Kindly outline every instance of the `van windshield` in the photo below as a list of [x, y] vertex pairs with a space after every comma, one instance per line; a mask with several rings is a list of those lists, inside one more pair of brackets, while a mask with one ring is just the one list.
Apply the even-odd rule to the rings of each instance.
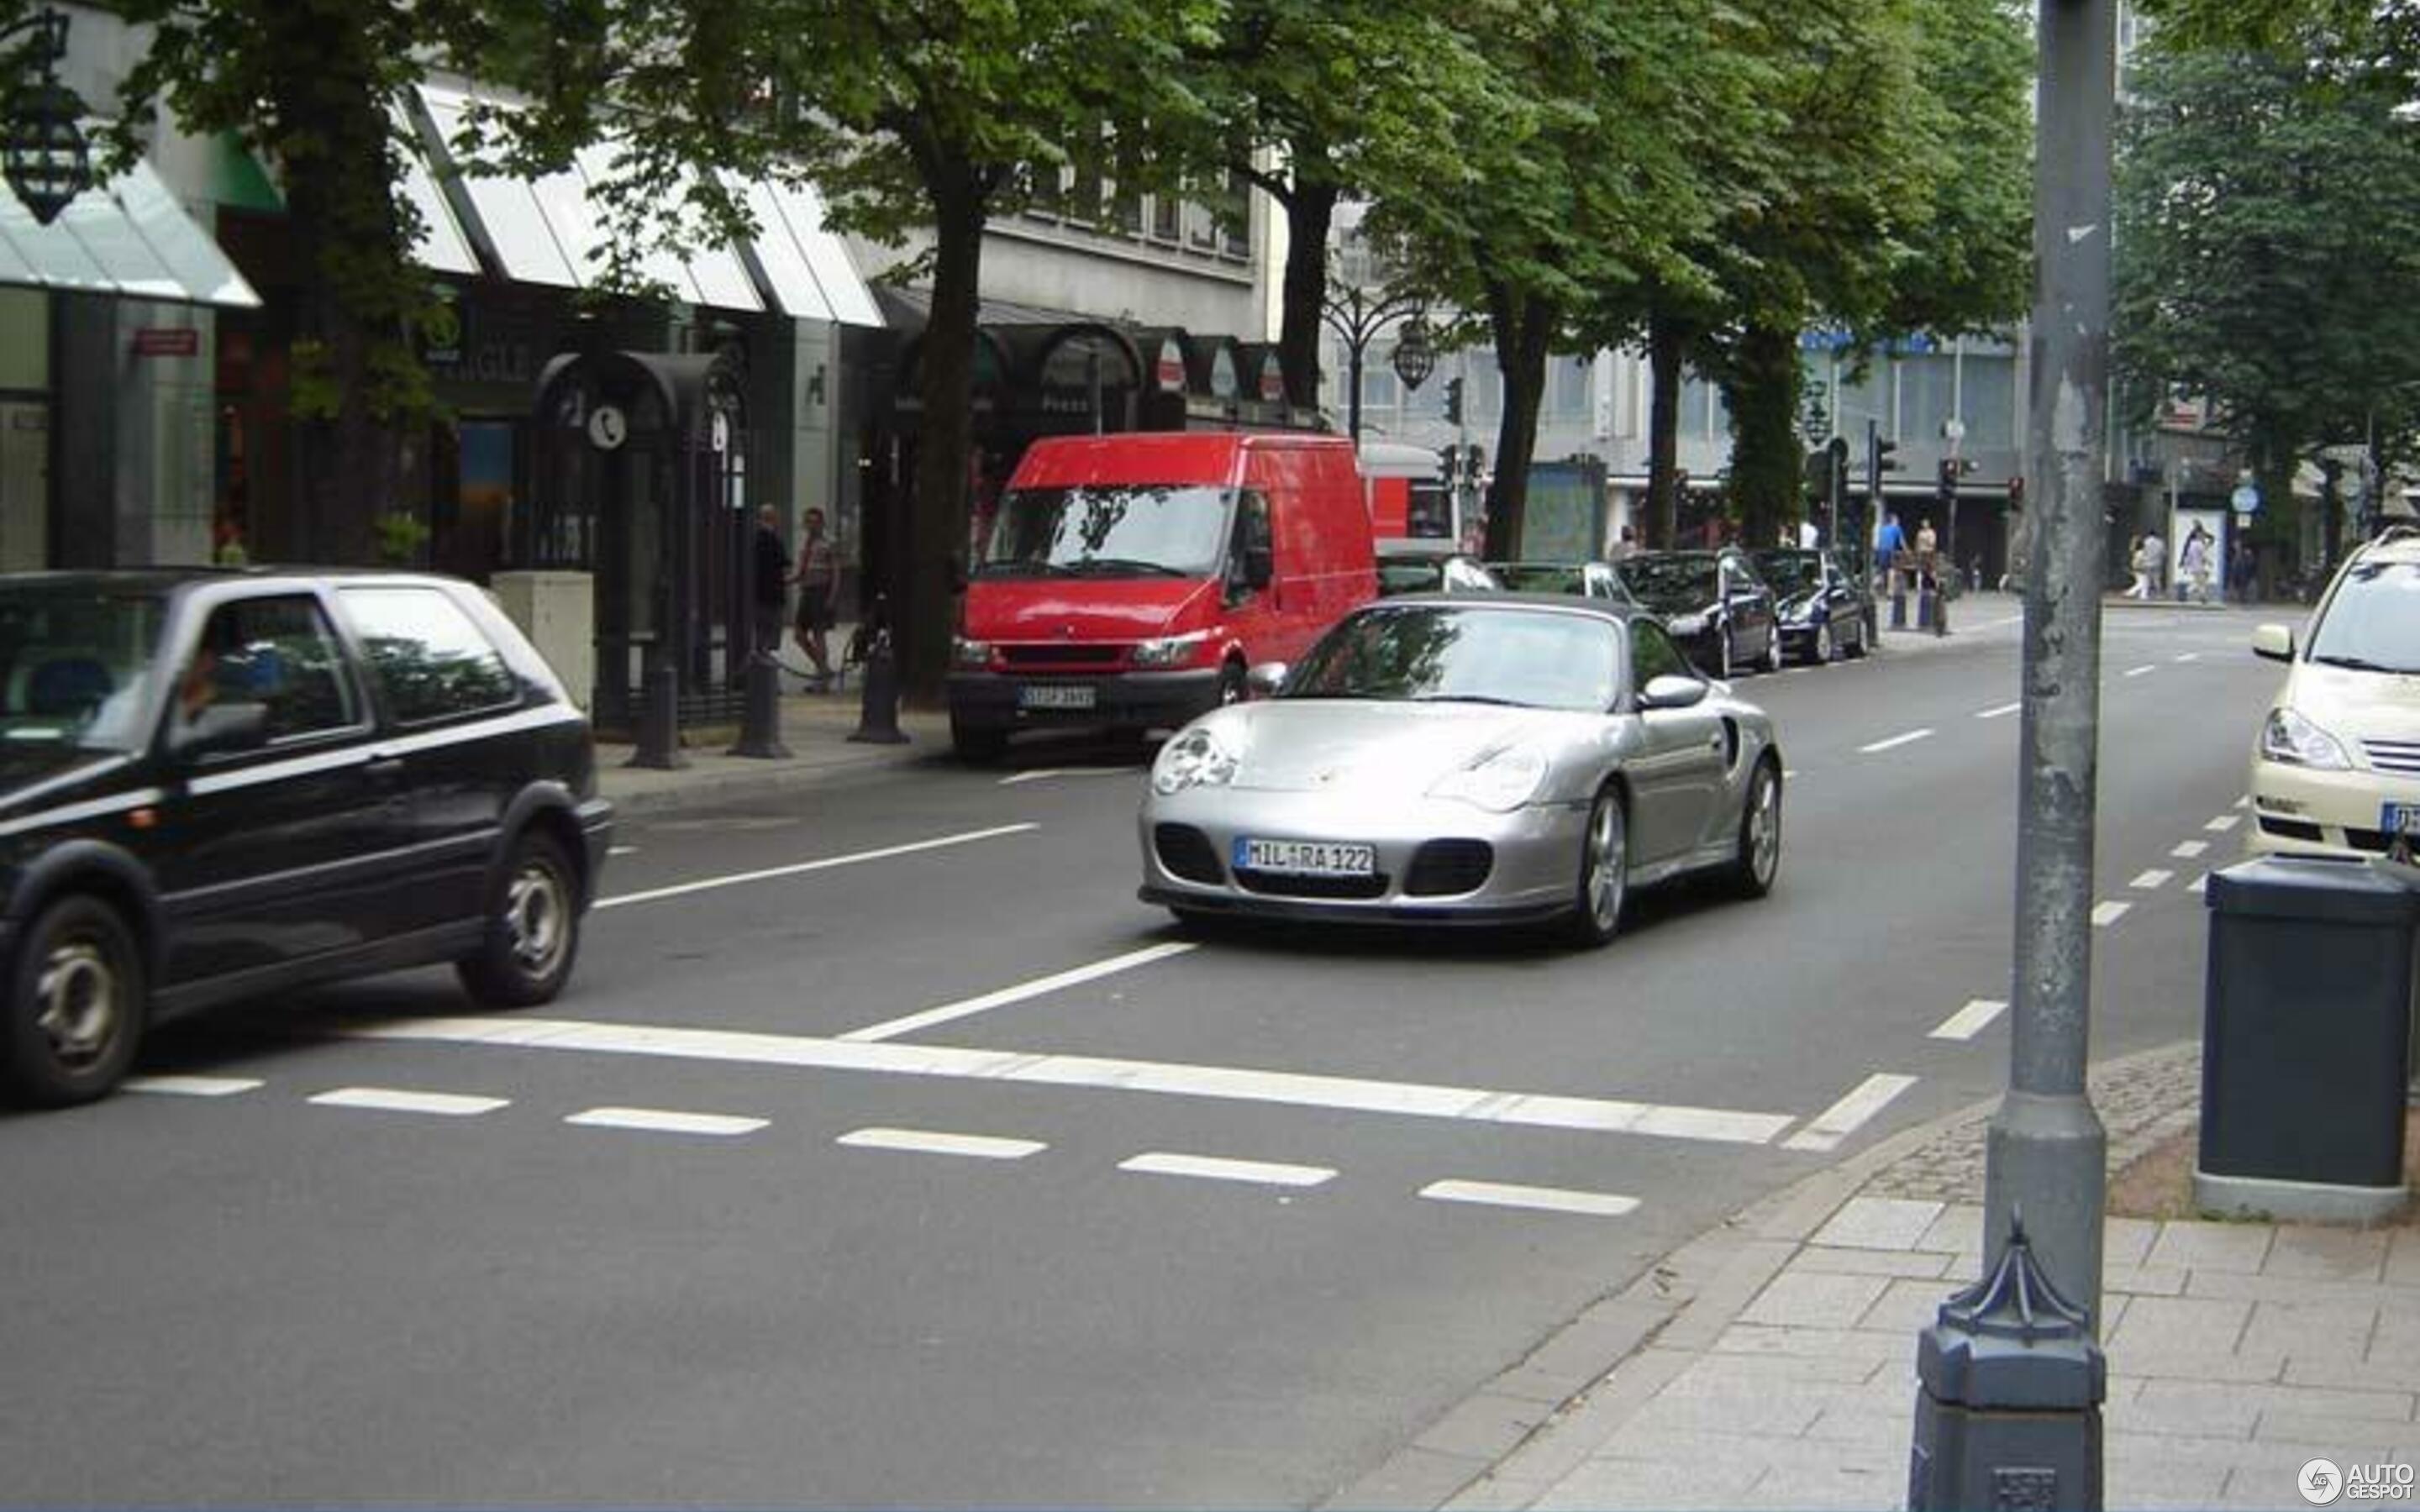
[[1202, 484], [1098, 486], [1011, 489], [1002, 496], [975, 577], [991, 579], [1045, 576], [1155, 577], [1203, 578], [1223, 570], [1234, 490]]

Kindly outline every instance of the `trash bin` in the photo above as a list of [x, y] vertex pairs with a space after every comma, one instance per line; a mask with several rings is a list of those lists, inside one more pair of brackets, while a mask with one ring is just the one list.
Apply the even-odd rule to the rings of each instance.
[[2195, 1180], [2195, 1201], [2206, 1211], [2319, 1221], [2367, 1222], [2393, 1216], [2408, 1202], [2403, 1156], [2420, 893], [2363, 863], [2304, 857], [2262, 857], [2211, 874], [2205, 895], [2210, 917], [2199, 1154]]

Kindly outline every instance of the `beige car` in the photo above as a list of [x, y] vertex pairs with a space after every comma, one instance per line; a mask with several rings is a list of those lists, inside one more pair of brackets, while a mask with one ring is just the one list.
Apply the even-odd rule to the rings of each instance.
[[2250, 771], [2256, 822], [2247, 840], [2252, 852], [2362, 856], [2420, 842], [2420, 531], [2401, 526], [2359, 548], [2341, 567], [2299, 640], [2286, 625], [2264, 625], [2255, 631], [2253, 649], [2261, 656], [2286, 662], [2290, 670], [2259, 733]]

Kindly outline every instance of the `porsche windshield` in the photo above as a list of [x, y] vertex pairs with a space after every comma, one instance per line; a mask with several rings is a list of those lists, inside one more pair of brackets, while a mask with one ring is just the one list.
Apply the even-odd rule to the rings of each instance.
[[988, 579], [1067, 576], [1203, 578], [1223, 565], [1233, 501], [1233, 489], [1188, 484], [1097, 486], [1015, 489], [1003, 494], [975, 576]]
[[1355, 613], [1327, 633], [1286, 680], [1282, 698], [1490, 703], [1580, 711], [1608, 709], [1619, 688], [1621, 627], [1607, 619], [1549, 610], [1418, 605]]
[[19, 748], [35, 746], [116, 750], [134, 749], [147, 732], [137, 728], [165, 610], [164, 601], [151, 594], [107, 587], [26, 583], [0, 587], [0, 745]]

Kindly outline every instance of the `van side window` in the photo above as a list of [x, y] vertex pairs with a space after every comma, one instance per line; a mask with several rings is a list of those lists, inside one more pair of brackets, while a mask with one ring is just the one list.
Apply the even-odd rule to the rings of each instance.
[[1227, 574], [1231, 591], [1246, 588], [1246, 563], [1249, 553], [1256, 549], [1265, 551], [1272, 548], [1271, 523], [1266, 497], [1258, 490], [1245, 489], [1239, 493]]

